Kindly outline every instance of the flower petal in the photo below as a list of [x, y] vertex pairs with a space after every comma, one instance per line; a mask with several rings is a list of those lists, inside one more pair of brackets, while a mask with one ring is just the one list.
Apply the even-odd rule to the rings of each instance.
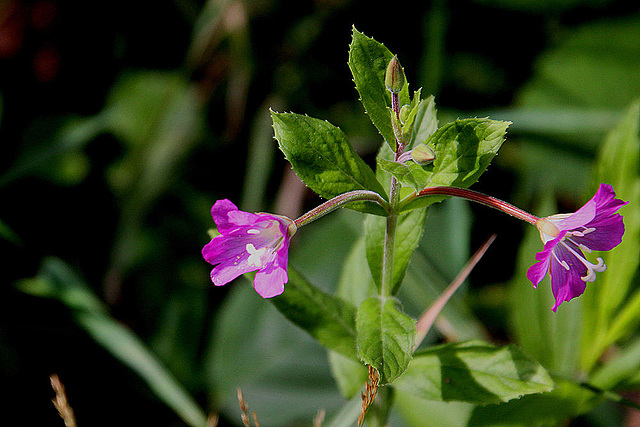
[[273, 264], [269, 264], [256, 273], [254, 280], [254, 289], [264, 298], [270, 298], [282, 294], [284, 291], [284, 285], [288, 280], [286, 269], [280, 267]]
[[231, 212], [238, 211], [238, 208], [232, 202], [227, 199], [223, 199], [215, 202], [215, 203], [212, 207], [211, 212], [213, 219], [216, 224], [218, 231], [219, 232], [224, 234], [236, 227], [229, 219], [229, 213]]
[[539, 262], [533, 265], [528, 269], [527, 274], [528, 279], [533, 283], [534, 289], [542, 281], [549, 269], [552, 252], [554, 248], [562, 239], [566, 235], [566, 231], [562, 231], [557, 237], [545, 243], [543, 251], [537, 253], [535, 257]]
[[[587, 274], [587, 267], [562, 245], [559, 245], [554, 248], [551, 258], [550, 271], [552, 291], [556, 301], [552, 309], [554, 313], [561, 303], [572, 299], [582, 294], [586, 288], [586, 283], [582, 278]], [[582, 255], [577, 248], [575, 250]]]
[[215, 286], [220, 286], [225, 285], [243, 274], [256, 270], [257, 268], [247, 262], [247, 257], [246, 257], [238, 262], [231, 260], [216, 265], [211, 272], [211, 279]]
[[[529, 268], [527, 272], [527, 277], [532, 283], [534, 288], [536, 288], [546, 275], [549, 268], [549, 256], [546, 256], [536, 263]], [[539, 252], [538, 254], [543, 254], [543, 252]], [[536, 256], [537, 260], [539, 258]]]
[[596, 217], [597, 211], [595, 196], [577, 211], [562, 220], [555, 222], [556, 227], [560, 230], [572, 230], [583, 226], [591, 221]]
[[603, 251], [607, 251], [612, 249], [621, 243], [625, 230], [622, 215], [616, 214], [603, 219], [597, 222], [593, 221], [587, 225], [587, 229], [595, 229], [581, 236], [572, 236], [571, 239], [578, 244], [582, 245], [590, 250]]

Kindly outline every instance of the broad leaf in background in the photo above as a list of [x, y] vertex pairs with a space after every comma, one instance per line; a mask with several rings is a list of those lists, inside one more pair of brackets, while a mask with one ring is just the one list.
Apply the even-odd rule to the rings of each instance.
[[[419, 246], [413, 255], [397, 297], [403, 301], [403, 308], [411, 317], [418, 318], [436, 300], [458, 274], [470, 257], [470, 246], [471, 214], [468, 202], [458, 198], [452, 198], [443, 203], [429, 207], [429, 214]], [[422, 345], [428, 345], [438, 336], [443, 336], [448, 342], [475, 339], [489, 340], [489, 336], [484, 327], [472, 312], [464, 284], [446, 305], [436, 320], [432, 334], [424, 341]]]
[[[352, 190], [371, 190], [386, 198], [386, 194], [371, 169], [357, 154], [351, 146], [345, 134], [339, 129], [326, 121], [292, 113], [282, 113], [272, 112], [273, 127], [280, 148], [298, 176], [314, 191], [323, 197], [329, 199]], [[368, 202], [349, 204], [350, 208], [370, 213], [384, 215], [384, 210], [376, 204]]]
[[[589, 20], [588, 24], [565, 28], [556, 42], [536, 60], [532, 77], [516, 95], [519, 109], [502, 116], [513, 121], [523, 133], [516, 144], [508, 144], [509, 152], [500, 157], [501, 165], [513, 168], [520, 177], [519, 190], [524, 194], [531, 193], [544, 187], [549, 190], [574, 194], [593, 193], [590, 170], [594, 154], [600, 142], [617, 118], [620, 111], [636, 99], [640, 91], [640, 39], [637, 35], [640, 24], [640, 16], [635, 14], [612, 19]], [[527, 129], [521, 128], [524, 123]]]
[[[395, 138], [389, 108], [391, 108], [391, 96], [384, 83], [387, 65], [394, 56], [385, 46], [353, 28], [351, 45], [349, 51], [349, 59], [348, 64], [361, 101], [372, 122], [388, 144], [395, 145]], [[399, 95], [400, 106], [412, 104], [409, 94], [408, 84], [406, 81]]]
[[250, 281], [240, 278], [230, 290], [222, 305], [215, 311], [208, 349], [204, 352], [202, 378], [208, 388], [208, 398], [214, 409], [224, 414], [230, 419], [238, 419], [237, 387], [241, 389], [251, 411], [256, 411], [260, 425], [273, 426], [293, 425], [302, 420], [311, 421], [320, 408], [325, 408], [329, 414], [335, 411], [345, 402], [337, 391], [326, 358], [326, 350], [307, 333], [287, 320], [273, 305], [268, 303], [256, 293]]
[[126, 147], [125, 155], [110, 167], [108, 180], [121, 205], [120, 214], [109, 267], [106, 275], [113, 280], [108, 280], [106, 294], [109, 301], [117, 299], [119, 292], [119, 278], [149, 250], [151, 236], [145, 220], [155, 201], [176, 178], [176, 170], [199, 139], [204, 125], [203, 99], [199, 95], [198, 88], [178, 72], [138, 71], [123, 74], [112, 88], [104, 107], [98, 116], [108, 132], [116, 136]]
[[[476, 182], [485, 171], [503, 143], [506, 136], [506, 130], [511, 122], [497, 121], [486, 118], [482, 119], [470, 118], [455, 121], [439, 128], [426, 142], [435, 152], [435, 159], [433, 164], [422, 167], [427, 173], [419, 184], [423, 188], [429, 186], [451, 186], [467, 188]], [[417, 198], [403, 209], [408, 210], [423, 206], [427, 206], [444, 198], [441, 197]]]
[[393, 381], [405, 370], [412, 356], [415, 332], [415, 320], [403, 313], [399, 308], [399, 302], [392, 298], [386, 298], [373, 297], [364, 301], [358, 310], [356, 324], [358, 356], [365, 364], [370, 365], [377, 369], [380, 375], [380, 385], [384, 385]]
[[[377, 295], [377, 289], [371, 274], [365, 254], [365, 239], [362, 234], [352, 247], [342, 266], [342, 270], [338, 282], [336, 294], [356, 307], [360, 306], [363, 301]], [[329, 358], [332, 374], [343, 396], [350, 399], [354, 396], [359, 396], [363, 386], [368, 378], [368, 369], [359, 361], [355, 361], [333, 351], [329, 351]]]
[[[406, 214], [399, 216], [396, 232], [393, 262], [393, 282], [392, 295], [396, 294], [402, 281], [411, 258], [420, 241], [427, 216], [427, 209], [417, 209]], [[364, 224], [366, 243], [366, 255], [372, 276], [379, 289], [381, 285], [383, 252], [385, 235], [385, 218], [376, 216], [368, 216], [365, 220]]]
[[21, 239], [4, 221], [0, 220], [0, 238], [4, 239], [16, 245], [21, 245]]
[[637, 59], [640, 55], [640, 40], [637, 36], [637, 30], [640, 23], [640, 18], [636, 15], [624, 19], [595, 21], [571, 31], [567, 31], [562, 40], [552, 49], [541, 56], [534, 69], [538, 71], [524, 88], [519, 100], [522, 105], [541, 107], [550, 105], [577, 106], [594, 106], [612, 108], [622, 108], [629, 104], [640, 92], [640, 64]]
[[631, 208], [622, 209], [621, 213], [624, 217], [625, 233], [621, 244], [607, 253], [593, 255], [594, 257], [601, 256], [607, 264], [607, 271], [599, 275], [597, 286], [590, 287], [585, 295], [585, 328], [582, 367], [589, 371], [603, 352], [616, 341], [634, 332], [640, 322], [640, 292], [630, 293], [632, 282], [640, 261], [640, 212], [637, 208], [640, 202], [640, 100], [631, 105], [618, 125], [610, 132], [600, 150], [595, 167], [593, 179], [594, 187], [602, 183], [611, 184], [615, 190], [617, 197], [630, 203]]
[[553, 389], [554, 383], [544, 368], [528, 355], [512, 345], [500, 347], [477, 341], [471, 341], [463, 343], [447, 344], [416, 353], [403, 375], [394, 382], [394, 387], [405, 392], [428, 400], [459, 401], [481, 404], [505, 402], [528, 394], [545, 392]]
[[326, 347], [354, 360], [358, 360], [355, 345], [355, 328], [356, 310], [354, 306], [338, 297], [326, 293], [311, 284], [289, 265], [288, 271], [289, 279], [284, 293], [279, 296], [270, 299], [278, 310], [293, 323], [307, 332]]
[[[602, 401], [594, 392], [571, 382], [560, 379], [555, 381], [555, 387], [552, 391], [545, 393], [529, 394], [517, 399], [496, 405], [489, 405], [477, 406], [473, 411], [466, 425], [471, 426], [484, 426], [488, 427], [501, 426], [523, 427], [557, 425], [565, 425], [565, 421], [586, 412]], [[616, 425], [608, 417], [604, 425]]]
[[50, 258], [45, 261], [39, 274], [34, 278], [21, 281], [18, 288], [33, 295], [57, 299], [67, 306], [80, 326], [111, 354], [134, 371], [148, 384], [151, 390], [189, 426], [200, 427], [206, 424], [207, 416], [183, 387], [141, 340], [132, 331], [110, 316], [106, 307], [78, 277], [61, 260]]
[[620, 389], [618, 390], [632, 389], [633, 384], [638, 384], [638, 378], [640, 375], [640, 339], [636, 337], [633, 341], [620, 348], [617, 348], [613, 357], [597, 368], [590, 377], [590, 384], [600, 389], [605, 390]]

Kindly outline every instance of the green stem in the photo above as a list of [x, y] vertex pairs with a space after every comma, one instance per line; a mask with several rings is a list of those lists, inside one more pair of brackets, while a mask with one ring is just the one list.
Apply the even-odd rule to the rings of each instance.
[[387, 217], [386, 222], [384, 245], [382, 264], [382, 283], [381, 292], [382, 296], [390, 296], [392, 293], [394, 285], [393, 280], [393, 264], [395, 244], [395, 238], [398, 219], [398, 214], [392, 213]]
[[[398, 220], [397, 209], [400, 201], [400, 197], [397, 179], [392, 175], [390, 185], [390, 213], [386, 220], [382, 265], [381, 280], [381, 295], [385, 297], [391, 296], [394, 286], [393, 279], [393, 270], [395, 243], [395, 238]], [[399, 98], [398, 94], [392, 92], [392, 108], [399, 121]], [[405, 149], [404, 145], [399, 139], [396, 133], [396, 144], [395, 161], [397, 161]]]

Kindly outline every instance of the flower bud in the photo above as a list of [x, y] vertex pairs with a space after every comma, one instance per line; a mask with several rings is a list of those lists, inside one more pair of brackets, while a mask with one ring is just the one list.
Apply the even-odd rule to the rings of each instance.
[[435, 157], [435, 153], [433, 149], [425, 144], [421, 143], [414, 148], [411, 152], [411, 157], [417, 164], [422, 165], [426, 165], [434, 161]]
[[385, 85], [387, 89], [391, 92], [396, 94], [400, 92], [404, 86], [405, 80], [405, 76], [402, 68], [396, 56], [394, 56], [389, 63], [386, 70], [385, 77]]

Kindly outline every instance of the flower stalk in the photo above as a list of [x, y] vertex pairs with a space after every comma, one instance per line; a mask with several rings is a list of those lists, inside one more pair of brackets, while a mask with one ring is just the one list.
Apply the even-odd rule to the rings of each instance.
[[378, 193], [366, 190], [355, 190], [353, 191], [347, 192], [333, 198], [325, 202], [294, 220], [295, 225], [299, 228], [312, 222], [350, 203], [362, 201], [368, 201], [376, 203], [389, 212], [389, 203], [381, 197]]
[[418, 197], [431, 196], [452, 196], [461, 198], [485, 205], [522, 220], [534, 225], [536, 225], [540, 218], [504, 201], [488, 195], [472, 190], [461, 188], [445, 186], [437, 186], [435, 187], [427, 187], [404, 200], [402, 204], [405, 205]]

